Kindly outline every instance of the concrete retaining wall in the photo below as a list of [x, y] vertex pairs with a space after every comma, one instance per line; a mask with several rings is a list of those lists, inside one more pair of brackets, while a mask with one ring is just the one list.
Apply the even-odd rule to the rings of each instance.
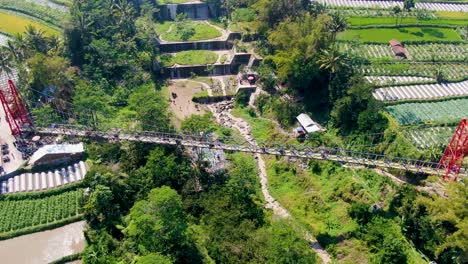
[[226, 40], [213, 40], [190, 42], [177, 42], [161, 43], [157, 43], [158, 46], [161, 53], [173, 53], [182, 51], [193, 50], [227, 50], [232, 49], [233, 45], [233, 41], [236, 39], [241, 39], [241, 33], [237, 33], [231, 32]]
[[172, 4], [162, 5], [158, 7], [160, 9], [159, 14], [159, 20], [175, 20], [176, 16], [182, 13], [187, 14], [187, 18], [193, 20], [207, 20], [211, 18], [215, 18], [219, 16], [220, 12], [216, 5], [204, 3], [192, 3], [188, 4]]
[[184, 66], [182, 65], [173, 67], [163, 68], [164, 75], [172, 79], [176, 79], [191, 78], [192, 73], [198, 76], [214, 76], [231, 75], [239, 73], [239, 65], [247, 65], [252, 55], [250, 54], [235, 54], [230, 64], [215, 64], [210, 67], [213, 67], [212, 71], [208, 71], [210, 66], [204, 65], [190, 65]]

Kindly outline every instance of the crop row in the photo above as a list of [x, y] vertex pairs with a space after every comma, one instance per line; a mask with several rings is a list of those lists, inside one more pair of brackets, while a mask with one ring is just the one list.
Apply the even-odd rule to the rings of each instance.
[[373, 94], [376, 99], [384, 101], [412, 100], [433, 99], [439, 98], [456, 97], [463, 97], [468, 96], [468, 80], [463, 82], [455, 83], [427, 84], [423, 85], [415, 85], [397, 86], [381, 88], [375, 90]]
[[[344, 0], [315, 0], [318, 2], [329, 5], [334, 6], [362, 7], [369, 8], [378, 8], [389, 9], [395, 6], [400, 6], [398, 7], [403, 8], [403, 1], [368, 1], [362, 0], [364, 1]], [[416, 3], [415, 6], [416, 8], [421, 9], [437, 11], [445, 11], [464, 12], [468, 12], [468, 5], [455, 4], [441, 3]]]
[[[405, 45], [413, 61], [468, 61], [468, 44], [422, 44], [420, 45]], [[370, 60], [381, 59], [392, 60], [396, 58], [390, 48], [387, 44], [369, 44], [355, 45], [348, 43], [342, 43], [340, 48], [344, 51], [352, 53]]]
[[437, 81], [433, 78], [428, 77], [406, 76], [365, 76], [366, 80], [370, 83], [377, 86], [394, 85], [398, 85], [422, 83], [431, 83]]
[[468, 77], [468, 63], [441, 63], [437, 64], [425, 63], [395, 63], [393, 64], [381, 64], [361, 65], [359, 69], [364, 75], [373, 76], [410, 76], [431, 77], [435, 77], [436, 73], [439, 69], [444, 73], [444, 77], [449, 80], [459, 80]]
[[468, 99], [455, 99], [457, 100], [452, 100], [437, 102], [413, 103], [409, 103], [387, 106], [386, 109], [401, 125], [409, 125], [423, 123], [456, 123], [467, 115], [468, 111]]
[[442, 127], [438, 126], [436, 127], [432, 127], [413, 129], [407, 131], [409, 137], [415, 145], [417, 147], [421, 149], [426, 149], [430, 147], [439, 147], [443, 146], [448, 145], [450, 139], [454, 131], [454, 127]]
[[31, 200], [31, 199], [15, 201], [10, 200], [0, 201], [0, 232], [6, 232], [18, 230], [29, 227], [53, 223], [60, 220], [75, 216], [79, 213], [79, 200], [82, 195], [83, 191], [82, 189], [76, 189], [78, 190], [66, 192], [58, 195], [49, 196], [44, 198]]
[[[394, 12], [390, 10], [376, 9], [355, 8], [337, 7], [332, 7], [334, 8], [328, 11], [333, 12], [338, 12], [348, 17], [357, 17], [355, 16], [364, 17], [389, 17], [394, 16]], [[438, 18], [436, 14], [432, 12], [426, 11], [425, 13], [424, 11], [424, 16], [428, 19], [436, 19]], [[421, 10], [416, 11], [415, 10], [407, 12], [406, 17], [409, 18], [416, 17], [420, 12], [421, 14]]]

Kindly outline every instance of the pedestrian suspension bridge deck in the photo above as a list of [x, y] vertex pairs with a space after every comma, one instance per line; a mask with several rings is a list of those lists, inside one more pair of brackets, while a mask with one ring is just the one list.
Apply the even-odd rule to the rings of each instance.
[[[117, 132], [105, 132], [86, 129], [78, 129], [58, 126], [49, 128], [35, 127], [35, 134], [57, 136], [62, 135], [76, 137], [81, 137], [111, 141], [121, 141], [142, 142], [156, 144], [215, 149], [229, 151], [236, 151], [288, 157], [304, 159], [323, 160], [335, 161], [341, 163], [361, 165], [372, 168], [388, 168], [401, 170], [418, 173], [440, 176], [445, 176], [446, 170], [437, 166], [439, 163], [409, 159], [361, 152], [357, 152], [334, 148], [318, 147], [311, 147], [300, 145], [260, 144], [253, 144], [249, 142], [237, 142], [231, 139], [227, 140], [215, 139], [199, 136], [181, 134], [157, 132], [127, 131], [125, 133]], [[459, 178], [467, 176], [467, 170], [462, 170], [458, 176]]]

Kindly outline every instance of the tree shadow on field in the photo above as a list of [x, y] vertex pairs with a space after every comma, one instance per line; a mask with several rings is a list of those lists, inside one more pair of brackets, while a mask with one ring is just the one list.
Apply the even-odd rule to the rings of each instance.
[[420, 32], [411, 32], [410, 34], [420, 37], [423, 37], [424, 35], [424, 33]]
[[318, 242], [325, 248], [328, 246], [333, 244], [334, 245], [338, 244], [346, 239], [345, 235], [343, 235], [333, 236], [327, 233], [321, 233], [317, 236], [316, 237]]
[[422, 28], [421, 30], [422, 32], [438, 38], [445, 38], [445, 34], [443, 32], [438, 29], [432, 28]]

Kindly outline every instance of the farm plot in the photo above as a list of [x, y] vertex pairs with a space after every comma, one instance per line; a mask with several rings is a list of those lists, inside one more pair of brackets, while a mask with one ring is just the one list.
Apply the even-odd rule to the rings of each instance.
[[467, 116], [468, 110], [468, 99], [457, 99], [455, 100], [451, 100], [438, 102], [416, 103], [409, 103], [387, 106], [386, 109], [401, 125], [409, 125], [421, 123], [458, 123], [463, 118]]
[[28, 18], [24, 16], [19, 15], [11, 13], [3, 12], [0, 11], [0, 32], [12, 35], [19, 34], [23, 33], [28, 25], [31, 25], [37, 29], [39, 29], [50, 35], [58, 35], [59, 33], [58, 31], [52, 28]]
[[[425, 19], [423, 20], [413, 16], [414, 17], [402, 17], [399, 21], [399, 25], [409, 25], [407, 24], [416, 25], [444, 25], [463, 26], [467, 24], [468, 20], [464, 19]], [[395, 17], [388, 14], [387, 16], [371, 17], [364, 17], [360, 16], [354, 17], [349, 17], [348, 22], [352, 26], [380, 25], [395, 25], [396, 21]]]
[[417, 147], [421, 149], [426, 149], [430, 147], [439, 147], [447, 145], [455, 130], [455, 127], [444, 127], [438, 126], [436, 127], [428, 127], [424, 128], [410, 129], [406, 131], [408, 138], [410, 138], [415, 145]]
[[347, 43], [341, 43], [340, 48], [342, 51], [356, 55], [370, 60], [375, 59], [395, 59], [395, 57], [389, 46], [385, 44], [364, 44], [358, 45]]
[[[468, 44], [427, 44], [413, 45], [405, 45], [411, 56], [413, 61], [453, 61], [462, 62], [468, 60]], [[396, 60], [396, 58], [388, 45], [389, 44], [364, 44], [358, 45], [347, 43], [342, 43], [339, 48], [346, 52], [357, 55], [369, 60], [380, 60], [385, 59], [392, 60]]]
[[[403, 1], [370, 1], [340, 0], [314, 0], [317, 2], [333, 6], [361, 7], [372, 8], [381, 8], [385, 9], [392, 8], [395, 6], [400, 6], [398, 7], [403, 8]], [[461, 4], [441, 3], [416, 3], [415, 7], [421, 9], [431, 10], [436, 11], [445, 11], [464, 12], [468, 12], [468, 5]]]
[[389, 85], [410, 84], [423, 83], [433, 82], [437, 81], [433, 78], [427, 77], [405, 76], [365, 76], [366, 80], [370, 83], [377, 86]]
[[426, 45], [407, 45], [406, 47], [413, 59], [417, 61], [468, 61], [468, 44], [462, 44], [458, 45], [454, 44], [428, 44]]
[[373, 94], [377, 100], [386, 101], [413, 100], [430, 99], [442, 98], [447, 97], [453, 97], [468, 96], [468, 81], [457, 83], [433, 84], [388, 87], [376, 89]]
[[438, 69], [442, 70], [446, 79], [452, 81], [462, 80], [468, 77], [468, 63], [439, 63], [435, 64], [429, 63], [394, 63], [392, 64], [380, 64], [362, 65], [359, 69], [364, 75], [369, 76], [412, 76], [429, 77], [434, 78]]
[[47, 6], [36, 3], [31, 2], [24, 0], [0, 0], [0, 9], [8, 10], [17, 12], [26, 15], [33, 17], [41, 21], [52, 24], [58, 27], [63, 26], [65, 20], [69, 15], [68, 11], [63, 11], [58, 9], [54, 9]]
[[401, 41], [417, 41], [421, 42], [432, 41], [462, 41], [462, 39], [455, 29], [449, 28], [427, 27], [400, 27], [398, 28], [379, 28], [357, 29], [349, 29], [338, 34], [338, 39], [349, 41], [355, 40], [366, 43], [386, 43], [393, 38], [395, 38]]
[[52, 224], [58, 221], [73, 217], [80, 213], [79, 200], [84, 192], [81, 188], [73, 191], [69, 191], [61, 194], [48, 196], [39, 199], [7, 200], [0, 201], [0, 234], [8, 232], [17, 231], [26, 228], [44, 225]]

